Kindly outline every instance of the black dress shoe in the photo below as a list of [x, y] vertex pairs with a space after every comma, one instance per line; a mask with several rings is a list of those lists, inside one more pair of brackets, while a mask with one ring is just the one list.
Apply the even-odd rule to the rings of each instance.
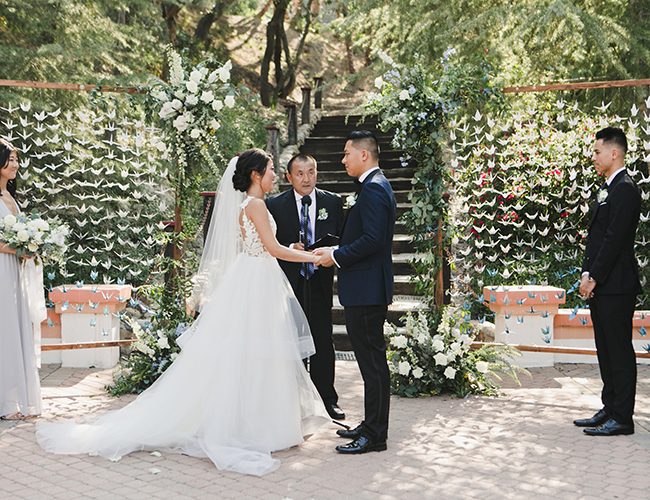
[[592, 417], [588, 419], [580, 419], [573, 422], [576, 426], [583, 427], [594, 427], [602, 425], [610, 419], [610, 417], [604, 409], [601, 409]]
[[587, 428], [582, 431], [587, 435], [600, 436], [629, 435], [634, 433], [634, 425], [626, 425], [618, 423], [616, 420], [610, 418], [606, 422], [599, 426], [594, 428]]
[[339, 420], [343, 420], [345, 419], [345, 415], [344, 413], [336, 403], [332, 403], [334, 404], [326, 404], [326, 409], [329, 415], [332, 419]]
[[341, 453], [348, 454], [361, 454], [373, 451], [384, 451], [388, 448], [385, 440], [374, 440], [361, 435], [355, 440], [345, 445], [337, 446], [336, 450]]
[[364, 427], [363, 422], [354, 428], [337, 430], [336, 432], [338, 436], [348, 439], [356, 439], [361, 436], [361, 433]]

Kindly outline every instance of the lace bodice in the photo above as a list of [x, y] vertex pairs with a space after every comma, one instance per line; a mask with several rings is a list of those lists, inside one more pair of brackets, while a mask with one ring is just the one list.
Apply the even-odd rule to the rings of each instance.
[[[243, 252], [247, 255], [254, 257], [272, 258], [271, 254], [267, 251], [262, 242], [255, 226], [246, 214], [245, 209], [252, 197], [247, 197], [240, 206], [242, 211], [241, 222], [242, 220], [241, 227], [242, 231], [240, 233], [243, 239]], [[275, 233], [277, 229], [277, 225], [271, 213], [267, 211], [272, 231]]]

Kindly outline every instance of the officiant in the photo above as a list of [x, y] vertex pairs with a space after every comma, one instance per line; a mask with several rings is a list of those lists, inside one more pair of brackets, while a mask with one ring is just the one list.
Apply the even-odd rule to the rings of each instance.
[[[342, 198], [337, 194], [316, 188], [317, 172], [317, 162], [312, 156], [300, 154], [295, 156], [288, 162], [286, 176], [293, 189], [266, 199], [266, 205], [278, 224], [277, 239], [280, 244], [296, 249], [302, 250], [320, 240], [324, 241], [339, 235], [343, 221]], [[332, 323], [333, 287], [334, 269], [278, 260], [304, 310], [309, 322], [317, 354], [310, 357], [309, 364], [310, 376], [320, 395], [331, 418], [340, 420], [346, 417], [338, 405], [338, 396], [334, 387], [335, 371], [335, 354], [332, 336], [333, 329]], [[327, 241], [327, 245], [333, 244]]]

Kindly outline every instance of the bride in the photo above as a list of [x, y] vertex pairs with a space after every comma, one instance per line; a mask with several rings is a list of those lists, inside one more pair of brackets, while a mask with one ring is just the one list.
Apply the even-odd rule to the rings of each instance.
[[314, 354], [314, 346], [305, 315], [275, 258], [297, 262], [320, 262], [316, 255], [283, 247], [275, 239], [275, 222], [266, 209], [263, 199], [265, 193], [272, 190], [275, 177], [272, 159], [262, 150], [252, 148], [231, 161], [220, 183], [210, 228], [191, 300], [193, 307], [202, 312], [191, 328], [177, 340], [183, 351], [169, 369], [151, 386], [126, 407], [90, 418], [38, 424], [36, 438], [45, 450], [59, 454], [90, 453], [113, 459], [137, 450], [158, 450], [210, 458], [218, 469], [261, 475], [277, 469], [281, 463], [269, 453], [299, 444], [329, 420], [323, 404], [304, 367], [302, 359]]

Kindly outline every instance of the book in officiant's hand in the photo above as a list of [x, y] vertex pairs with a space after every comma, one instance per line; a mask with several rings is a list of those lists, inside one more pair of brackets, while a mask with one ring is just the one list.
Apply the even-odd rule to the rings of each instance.
[[339, 244], [339, 237], [331, 234], [327, 234], [327, 235], [319, 239], [307, 247], [306, 250], [313, 250], [317, 248], [335, 246]]

